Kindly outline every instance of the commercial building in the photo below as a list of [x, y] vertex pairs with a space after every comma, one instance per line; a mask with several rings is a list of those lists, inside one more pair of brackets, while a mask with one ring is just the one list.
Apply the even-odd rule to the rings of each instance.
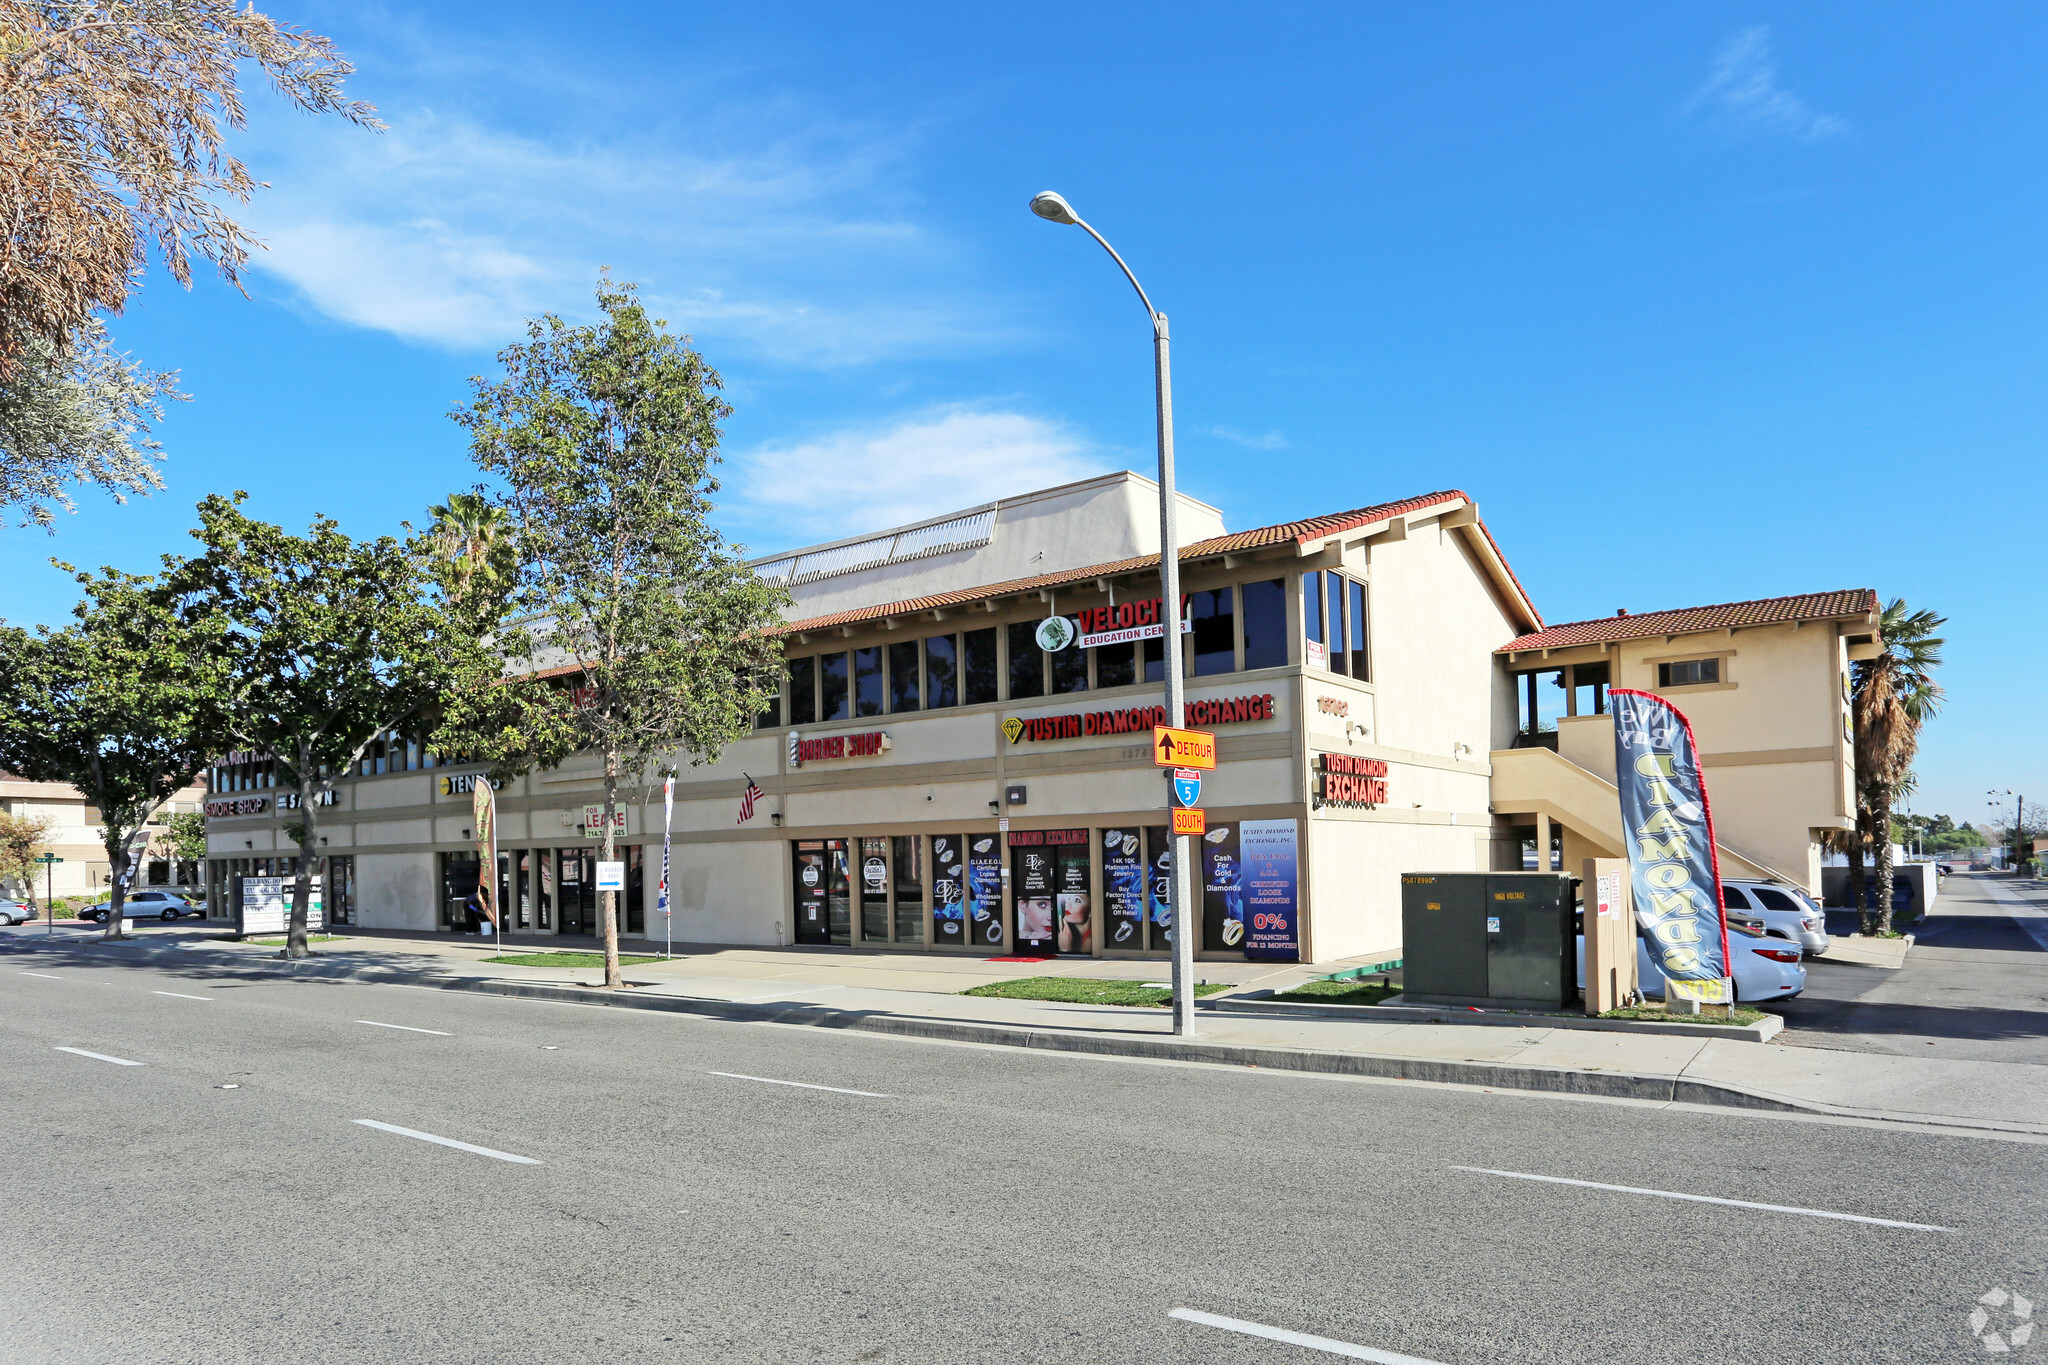
[[[78, 789], [65, 783], [29, 781], [8, 773], [0, 773], [0, 811], [49, 821], [48, 850], [61, 860], [37, 872], [32, 890], [39, 902], [47, 892], [59, 898], [108, 895], [112, 872], [105, 848], [101, 814]], [[196, 783], [166, 803], [148, 832], [148, 840], [136, 867], [135, 885], [199, 888], [201, 868], [195, 860], [174, 858], [163, 842], [165, 816], [199, 812], [207, 792]], [[31, 889], [10, 881], [0, 881], [0, 893], [17, 896]]]
[[[1452, 490], [1231, 534], [1215, 507], [1181, 499], [1183, 610], [1160, 604], [1156, 484], [1121, 472], [760, 561], [757, 570], [790, 586], [786, 682], [774, 708], [714, 763], [682, 769], [674, 814], [673, 933], [680, 942], [873, 944], [922, 951], [1164, 955], [1169, 950], [1162, 887], [1166, 786], [1148, 746], [1159, 703], [1165, 622], [1183, 618], [1190, 725], [1219, 735], [1220, 763], [1203, 790], [1201, 952], [1323, 959], [1399, 949], [1398, 872], [1412, 867], [1484, 868], [1516, 851], [1491, 818], [1488, 753], [1513, 737], [1513, 698], [1492, 651], [1543, 624], [1466, 495]], [[477, 872], [470, 811], [476, 766], [446, 767], [409, 735], [379, 744], [321, 820], [339, 911], [363, 926], [459, 928]], [[499, 881], [514, 935], [587, 934], [595, 928], [595, 761], [578, 761], [521, 777], [499, 790]], [[289, 852], [259, 759], [247, 757], [218, 773], [222, 800], [246, 790], [245, 808], [209, 823], [219, 873], [284, 870]], [[628, 865], [623, 932], [662, 936], [654, 905], [662, 810], [658, 788], [623, 812]], [[737, 821], [748, 780], [765, 793], [749, 822]]]
[[[1663, 691], [1692, 716], [1706, 758], [1729, 875], [1776, 876], [1818, 890], [1817, 839], [1851, 810], [1843, 689], [1848, 660], [1875, 647], [1875, 594], [1827, 594], [1546, 627], [1466, 494], [1449, 490], [1232, 533], [1215, 507], [1181, 498], [1181, 610], [1161, 604], [1156, 484], [1127, 471], [760, 560], [754, 568], [791, 590], [782, 692], [751, 734], [698, 767], [682, 756], [673, 817], [672, 924], [657, 914], [661, 791], [633, 792], [620, 816], [626, 861], [621, 932], [698, 943], [867, 945], [927, 952], [1165, 956], [1173, 931], [1165, 910], [1166, 784], [1149, 745], [1162, 705], [1163, 632], [1177, 616], [1185, 637], [1187, 725], [1217, 734], [1220, 765], [1202, 784], [1208, 829], [1196, 871], [1200, 955], [1316, 960], [1401, 953], [1400, 873], [1516, 868], [1621, 852], [1605, 691], [1609, 684]], [[391, 734], [375, 746], [320, 821], [335, 921], [416, 930], [461, 930], [479, 873], [471, 815], [478, 765], [446, 765], [413, 735]], [[596, 851], [602, 792], [595, 758], [516, 778], [497, 791], [499, 897], [516, 936], [589, 935], [597, 930]], [[265, 761], [245, 754], [218, 771], [209, 843], [217, 875], [288, 871], [290, 851]], [[749, 783], [762, 793], [741, 819]]]

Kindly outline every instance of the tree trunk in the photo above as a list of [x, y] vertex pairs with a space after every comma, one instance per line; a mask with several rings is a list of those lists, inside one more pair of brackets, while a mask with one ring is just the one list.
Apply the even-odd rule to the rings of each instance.
[[108, 824], [105, 846], [109, 856], [110, 874], [110, 901], [102, 941], [113, 941], [128, 937], [124, 932], [125, 877], [128, 866], [128, 838], [124, 835], [117, 837], [115, 827]]
[[308, 943], [308, 927], [313, 856], [311, 851], [317, 847], [316, 828], [316, 794], [307, 747], [302, 745], [297, 764], [301, 835], [294, 888], [292, 909], [288, 925], [286, 946], [279, 956], [289, 959], [299, 959], [311, 955]]
[[1872, 823], [1877, 832], [1875, 849], [1877, 906], [1874, 913], [1875, 933], [1885, 936], [1892, 932], [1892, 902], [1893, 880], [1892, 842], [1890, 838], [1892, 795], [1890, 788], [1882, 786], [1873, 795]]
[[[619, 959], [617, 905], [619, 892], [603, 891], [600, 895], [600, 918], [602, 927], [604, 954], [605, 988], [617, 988], [623, 985]], [[619, 755], [615, 748], [606, 751], [604, 818], [600, 855], [601, 861], [610, 862], [616, 859], [615, 815], [619, 767]]]
[[1847, 855], [1849, 861], [1848, 876], [1850, 903], [1858, 914], [1863, 934], [1868, 935], [1874, 932], [1874, 924], [1867, 902], [1867, 883], [1863, 858], [1867, 821], [1865, 811], [1859, 799], [1855, 827], [1850, 840]]

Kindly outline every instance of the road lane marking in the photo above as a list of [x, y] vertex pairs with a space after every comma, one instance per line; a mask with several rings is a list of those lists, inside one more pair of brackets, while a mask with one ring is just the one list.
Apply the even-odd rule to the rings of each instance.
[[28, 971], [21, 971], [21, 975], [36, 977], [42, 979], [63, 980], [64, 978], [55, 975]]
[[211, 1001], [212, 997], [201, 996], [153, 989], [152, 993], [170, 997], [201, 1001]]
[[54, 1049], [59, 1051], [123, 1066], [142, 1066], [146, 1063], [120, 1058], [72, 1047], [59, 1046]]
[[358, 1023], [372, 1026], [431, 1034], [439, 1036], [454, 1036], [453, 1034], [443, 1031], [399, 1025], [367, 1020], [357, 1020]]
[[516, 1164], [545, 1164], [537, 1159], [504, 1152], [369, 1119], [357, 1119], [352, 1122], [366, 1127]]
[[1378, 1365], [1440, 1365], [1440, 1363], [1413, 1356], [1384, 1351], [1331, 1339], [1185, 1308], [1175, 1308], [1167, 1314], [1171, 1318], [1302, 1347], [1348, 1358], [1374, 1362]]
[[2044, 950], [2048, 950], [2048, 913], [2036, 907], [2026, 898], [1998, 881], [1981, 883], [1999, 903], [2010, 921]]
[[740, 1074], [713, 1071], [706, 1074], [723, 1077], [798, 1088], [804, 1088], [865, 1097], [890, 1098], [891, 1096], [872, 1092]]
[[1913, 1230], [1951, 1232], [1951, 1228], [1830, 1211], [1657, 1190], [1550, 1176], [1454, 1165], [1450, 1169], [1517, 1179], [1717, 1205], [1807, 1216]]

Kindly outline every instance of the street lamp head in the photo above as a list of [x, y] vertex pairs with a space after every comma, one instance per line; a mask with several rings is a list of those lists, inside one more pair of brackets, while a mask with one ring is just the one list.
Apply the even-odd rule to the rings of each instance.
[[1064, 198], [1056, 192], [1044, 191], [1035, 196], [1030, 202], [1031, 211], [1038, 216], [1052, 222], [1065, 225], [1077, 225], [1080, 221]]

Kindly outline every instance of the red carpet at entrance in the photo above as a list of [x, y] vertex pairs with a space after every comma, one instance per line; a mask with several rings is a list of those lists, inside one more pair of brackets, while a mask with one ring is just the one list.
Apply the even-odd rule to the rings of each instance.
[[1054, 960], [1049, 957], [1025, 956], [1002, 956], [985, 959], [990, 962], [1013, 963], [1038, 963]]

